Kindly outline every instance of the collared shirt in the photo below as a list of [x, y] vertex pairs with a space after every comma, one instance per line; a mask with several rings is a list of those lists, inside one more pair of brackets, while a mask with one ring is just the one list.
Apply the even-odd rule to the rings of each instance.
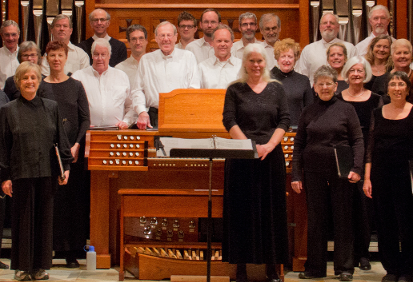
[[352, 57], [357, 55], [357, 51], [353, 44], [336, 38], [327, 43], [324, 39], [320, 40], [305, 46], [301, 54], [301, 56], [296, 65], [296, 71], [300, 73], [309, 77], [311, 85], [313, 85], [313, 80], [315, 71], [321, 66], [328, 64], [326, 51], [331, 44], [339, 42], [344, 44], [347, 49], [348, 59]]
[[207, 42], [205, 40], [203, 36], [201, 39], [195, 40], [191, 42], [187, 45], [185, 49], [192, 52], [194, 54], [198, 64], [203, 61], [213, 56], [214, 56], [214, 50], [212, 46]]
[[[240, 40], [234, 43], [231, 49], [231, 55], [238, 58], [242, 60], [243, 54], [245, 47], [242, 39], [240, 39]], [[253, 43], [261, 43], [255, 37]]]
[[234, 81], [238, 78], [238, 74], [240, 69], [242, 65], [242, 60], [232, 56], [226, 61], [222, 62], [214, 55], [214, 57], [209, 58], [198, 65], [200, 73], [201, 81], [201, 88], [206, 89], [226, 89], [230, 83]]
[[264, 48], [267, 53], [267, 61], [266, 59], [267, 69], [270, 70], [272, 70], [276, 65], [278, 68], [278, 63], [275, 58], [274, 55], [274, 48], [272, 45], [268, 44], [266, 40], [260, 43], [264, 46]]
[[4, 46], [4, 47], [0, 48], [0, 88], [3, 89], [7, 78], [14, 75], [16, 70], [19, 65], [19, 63], [17, 59], [17, 54], [19, 49], [18, 47], [14, 53], [10, 52], [8, 48]]
[[171, 55], [165, 56], [160, 49], [153, 52], [143, 55], [139, 63], [138, 70], [136, 77], [131, 83], [131, 91], [133, 104], [133, 108], [138, 115], [144, 111], [148, 111], [149, 107], [159, 108], [159, 93], [167, 93], [175, 89], [196, 88], [200, 88], [200, 78], [197, 63], [194, 54], [188, 51], [175, 48]]
[[122, 62], [116, 65], [115, 68], [121, 70], [127, 74], [130, 82], [131, 83], [136, 77], [137, 72], [138, 68], [138, 61], [131, 55], [129, 58]]
[[[87, 55], [85, 51], [69, 42], [68, 47], [68, 55], [66, 63], [64, 67], [64, 72], [67, 74], [72, 73], [72, 74], [78, 70], [80, 70], [86, 68], [90, 66], [89, 60], [89, 56]], [[42, 61], [41, 70], [43, 75], [48, 76], [50, 73], [50, 67], [48, 63], [46, 57], [46, 53]]]
[[[366, 55], [368, 50], [368, 47], [372, 40], [376, 37], [372, 31], [370, 35], [363, 40], [358, 43], [355, 47], [357, 50], [357, 55], [362, 56]], [[392, 37], [391, 37], [393, 43], [396, 39]]]
[[118, 122], [123, 121], [130, 125], [136, 121], [137, 117], [132, 109], [132, 103], [130, 97], [130, 86], [128, 76], [122, 71], [109, 66], [107, 70], [100, 75], [91, 65], [90, 67], [77, 71], [71, 77], [80, 81], [81, 81], [85, 89], [89, 104], [91, 125], [96, 126], [115, 126]]
[[186, 49], [184, 48], [183, 47], [183, 46], [181, 42], [181, 40], [179, 40], [179, 41], [175, 46], [175, 48], [182, 49]]
[[[106, 33], [105, 37], [102, 37], [108, 41], [112, 38], [107, 34]], [[100, 38], [101, 37], [99, 37], [95, 34], [91, 37], [95, 40], [96, 40]]]

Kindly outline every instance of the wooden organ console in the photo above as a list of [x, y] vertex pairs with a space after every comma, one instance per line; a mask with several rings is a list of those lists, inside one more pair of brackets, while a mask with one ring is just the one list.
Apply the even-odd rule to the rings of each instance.
[[[201, 259], [206, 253], [206, 241], [200, 240], [200, 221], [207, 216], [207, 203], [209, 172], [209, 159], [187, 159], [157, 158], [154, 146], [156, 136], [169, 136], [187, 138], [207, 138], [213, 135], [230, 138], [222, 124], [222, 112], [226, 90], [179, 89], [171, 92], [160, 94], [159, 119], [159, 131], [128, 130], [88, 131], [86, 139], [86, 156], [88, 160], [88, 168], [91, 172], [91, 197], [90, 242], [94, 246], [97, 253], [97, 268], [110, 268], [111, 264], [120, 263], [119, 279], [123, 281], [125, 269], [140, 279], [149, 280], [161, 280], [174, 275], [206, 275], [206, 262]], [[224, 160], [213, 160], [212, 183], [212, 218], [221, 218], [223, 206]], [[214, 257], [211, 266], [211, 275], [225, 275], [235, 279], [236, 266], [220, 261], [220, 242], [215, 242], [212, 247]], [[285, 154], [288, 173], [291, 166], [294, 132], [287, 132], [282, 143]], [[293, 212], [288, 210], [289, 218], [293, 217]], [[291, 230], [290, 237], [294, 234]]]

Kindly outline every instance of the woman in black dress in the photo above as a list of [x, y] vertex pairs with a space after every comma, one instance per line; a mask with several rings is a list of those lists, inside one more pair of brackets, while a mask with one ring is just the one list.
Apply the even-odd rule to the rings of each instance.
[[381, 281], [388, 282], [413, 282], [413, 200], [409, 164], [413, 158], [413, 117], [412, 104], [406, 101], [411, 87], [411, 82], [405, 72], [395, 72], [390, 74], [387, 86], [387, 92], [390, 97], [390, 103], [374, 111], [370, 132], [363, 189], [366, 196], [373, 199], [375, 207], [377, 223], [378, 243], [381, 262], [387, 273]]
[[[358, 56], [349, 59], [343, 69], [343, 76], [349, 84], [349, 88], [338, 94], [338, 98], [347, 102], [354, 106], [358, 116], [362, 130], [365, 150], [367, 149], [367, 139], [369, 131], [371, 117], [373, 110], [383, 105], [381, 96], [369, 90], [364, 88], [364, 84], [372, 77], [372, 73], [370, 65], [365, 58]], [[372, 202], [367, 199], [364, 194], [362, 189], [363, 185], [363, 181], [359, 181], [353, 194], [354, 218], [354, 265], [359, 267], [363, 270], [370, 270], [371, 266], [369, 260], [369, 249], [371, 234], [370, 230], [373, 206]]]
[[243, 56], [243, 66], [240, 71], [241, 78], [228, 87], [226, 95], [223, 116], [223, 123], [233, 139], [251, 139], [256, 142], [259, 159], [247, 160], [227, 160], [225, 170], [224, 217], [223, 260], [237, 265], [237, 281], [247, 281], [246, 263], [267, 264], [267, 274], [269, 281], [278, 281], [279, 277], [275, 269], [275, 265], [287, 263], [288, 256], [288, 249], [285, 190], [286, 172], [284, 155], [280, 143], [283, 136], [289, 126], [290, 120], [288, 111], [287, 100], [284, 90], [278, 82], [270, 79], [269, 72], [266, 68], [266, 52], [261, 44], [249, 44], [245, 49]]
[[300, 51], [299, 44], [292, 39], [288, 38], [276, 42], [274, 45], [274, 55], [279, 67], [274, 67], [271, 71], [274, 78], [281, 82], [287, 96], [289, 112], [290, 112], [291, 126], [297, 127], [299, 118], [304, 107], [305, 107], [313, 103], [314, 95], [311, 88], [310, 82], [307, 76], [297, 73], [294, 69], [295, 64], [299, 57]]
[[[15, 82], [21, 93], [20, 97], [0, 108], [0, 160], [2, 189], [4, 193], [12, 198], [12, 239], [11, 268], [15, 270], [15, 279], [20, 281], [33, 279], [40, 280], [45, 280], [50, 277], [46, 270], [51, 268], [52, 260], [52, 250], [53, 199], [58, 183], [63, 186], [68, 182], [70, 165], [72, 158], [67, 138], [59, 114], [57, 103], [48, 99], [44, 99], [36, 95], [41, 78], [40, 67], [30, 62], [24, 62], [16, 69]], [[59, 169], [54, 146], [57, 142], [64, 167], [65, 180], [59, 177]]]
[[84, 140], [86, 132], [90, 125], [90, 119], [88, 102], [86, 96], [82, 83], [66, 75], [64, 71], [64, 67], [67, 60], [68, 48], [66, 44], [58, 41], [52, 41], [47, 44], [46, 51], [47, 55], [46, 59], [50, 66], [50, 75], [45, 78], [39, 89], [39, 96], [57, 101], [64, 128], [68, 137], [71, 148], [71, 152], [74, 159], [71, 165], [71, 178], [66, 187], [58, 190], [55, 199], [54, 222], [54, 250], [62, 253], [61, 255], [66, 258], [66, 266], [70, 268], [80, 267], [76, 259], [76, 250], [79, 254], [83, 249], [88, 235], [89, 209], [89, 190], [85, 183], [84, 176]]
[[[321, 66], [314, 75], [314, 83], [319, 99], [311, 105], [305, 108], [301, 116], [294, 143], [293, 160], [292, 187], [295, 192], [300, 193], [302, 189], [306, 188], [308, 219], [307, 242], [307, 261], [305, 265], [305, 271], [299, 274], [299, 279], [307, 279], [325, 277], [327, 268], [327, 248], [328, 230], [330, 215], [332, 215], [334, 227], [334, 267], [335, 273], [341, 281], [350, 281], [354, 272], [353, 255], [352, 208], [353, 185], [359, 181], [363, 163], [364, 150], [363, 139], [359, 121], [354, 107], [349, 104], [338, 99], [335, 95], [337, 84], [337, 74], [335, 70], [327, 66]], [[334, 151], [334, 146], [350, 146], [354, 156], [353, 165], [348, 177], [340, 178], [338, 176]]]

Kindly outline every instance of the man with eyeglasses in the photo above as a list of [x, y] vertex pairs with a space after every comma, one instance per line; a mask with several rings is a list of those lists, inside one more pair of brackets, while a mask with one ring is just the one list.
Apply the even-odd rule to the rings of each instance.
[[[51, 25], [52, 40], [56, 40], [62, 42], [68, 46], [68, 57], [64, 69], [65, 73], [69, 76], [78, 70], [85, 68], [90, 66], [89, 60], [89, 56], [80, 48], [76, 46], [70, 42], [70, 38], [73, 30], [72, 23], [70, 19], [67, 15], [59, 14], [54, 19]], [[44, 76], [48, 76], [50, 73], [50, 68], [48, 63], [46, 59], [43, 59], [41, 66], [41, 71]]]
[[259, 22], [260, 31], [265, 40], [262, 43], [267, 53], [267, 67], [270, 71], [274, 66], [278, 66], [274, 56], [274, 46], [275, 42], [279, 41], [279, 35], [281, 31], [281, 21], [279, 17], [273, 13], [268, 13], [262, 15]]
[[92, 64], [91, 47], [94, 41], [99, 38], [103, 38], [107, 40], [110, 44], [112, 48], [112, 55], [109, 64], [111, 67], [115, 67], [119, 63], [127, 59], [127, 52], [126, 45], [122, 42], [108, 35], [107, 30], [110, 24], [111, 17], [109, 13], [102, 9], [96, 9], [90, 13], [89, 16], [90, 25], [94, 31], [94, 35], [86, 40], [77, 45], [81, 48], [89, 55], [90, 59], [90, 64]]
[[242, 59], [244, 50], [246, 46], [250, 43], [255, 43], [260, 42], [255, 38], [255, 34], [258, 28], [257, 23], [257, 18], [255, 14], [248, 12], [239, 15], [239, 30], [241, 31], [242, 37], [240, 40], [234, 43], [231, 51], [233, 56]]
[[82, 82], [88, 99], [90, 112], [91, 127], [97, 126], [102, 127], [112, 127], [116, 126], [120, 129], [126, 129], [136, 121], [137, 117], [132, 108], [132, 104], [130, 96], [130, 83], [127, 75], [122, 71], [109, 66], [111, 54], [111, 46], [107, 40], [102, 38], [98, 38], [93, 43], [91, 48], [93, 63], [90, 67], [77, 71], [71, 77]]
[[200, 88], [200, 81], [197, 62], [193, 53], [188, 51], [175, 48], [175, 44], [177, 40], [177, 30], [175, 26], [167, 21], [159, 23], [155, 30], [155, 39], [159, 47], [158, 50], [143, 55], [139, 63], [137, 75], [131, 82], [131, 92], [134, 111], [139, 115], [137, 122], [137, 128], [142, 129], [157, 127], [158, 119], [159, 93], [167, 93], [175, 89], [196, 88]]
[[3, 90], [6, 79], [10, 76], [14, 75], [16, 70], [19, 65], [17, 58], [18, 48], [18, 43], [20, 32], [19, 26], [14, 20], [8, 20], [3, 22], [1, 26], [0, 31], [3, 42], [3, 46], [0, 50], [0, 88]]
[[185, 49], [191, 51], [195, 56], [198, 64], [203, 61], [214, 55], [214, 50], [212, 46], [212, 36], [215, 29], [221, 21], [221, 16], [219, 12], [215, 9], [210, 8], [203, 11], [201, 18], [200, 27], [203, 32], [204, 36], [203, 37], [188, 44]]
[[146, 52], [146, 48], [148, 43], [147, 36], [147, 30], [141, 25], [132, 25], [127, 28], [126, 33], [126, 37], [130, 45], [131, 51], [131, 56], [124, 61], [116, 65], [115, 68], [123, 71], [128, 75], [130, 82], [135, 78], [137, 71], [139, 62], [141, 58]]
[[176, 48], [183, 49], [185, 49], [188, 44], [195, 40], [194, 36], [197, 30], [197, 21], [193, 15], [185, 11], [182, 11], [178, 16], [178, 29], [180, 37], [178, 44], [176, 44]]

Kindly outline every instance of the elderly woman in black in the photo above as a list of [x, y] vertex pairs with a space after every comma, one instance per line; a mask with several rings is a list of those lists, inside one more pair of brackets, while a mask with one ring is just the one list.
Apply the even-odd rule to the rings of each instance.
[[245, 160], [227, 160], [225, 170], [223, 260], [237, 265], [237, 282], [247, 282], [246, 263], [266, 264], [268, 280], [274, 282], [279, 281], [279, 277], [275, 269], [275, 264], [283, 264], [287, 262], [288, 256], [288, 249], [285, 190], [286, 172], [284, 155], [280, 143], [282, 138], [290, 123], [286, 95], [282, 86], [276, 81], [270, 79], [269, 72], [266, 67], [266, 53], [262, 45], [253, 43], [247, 46], [244, 51], [243, 58], [243, 66], [240, 71], [242, 78], [228, 87], [226, 95], [223, 116], [224, 125], [233, 139], [251, 139], [256, 142], [259, 159]]
[[[11, 268], [15, 270], [15, 279], [21, 281], [34, 279], [39, 280], [47, 280], [49, 276], [45, 269], [50, 269], [52, 262], [52, 233], [53, 211], [53, 198], [58, 182], [61, 186], [67, 183], [69, 176], [70, 163], [72, 159], [68, 142], [58, 111], [58, 107], [56, 102], [38, 97], [37, 92], [41, 78], [40, 67], [30, 62], [24, 62], [16, 69], [15, 82], [20, 91], [22, 96], [0, 108], [0, 152], [1, 182], [3, 192], [12, 198], [12, 239]], [[64, 168], [64, 180], [60, 176], [60, 171], [55, 152], [54, 144], [58, 144]]]
[[413, 282], [413, 200], [409, 164], [413, 158], [413, 117], [412, 104], [406, 101], [412, 85], [407, 74], [402, 71], [397, 71], [390, 74], [387, 84], [387, 92], [390, 97], [390, 103], [374, 111], [370, 131], [363, 190], [366, 196], [372, 198], [375, 206], [377, 221], [378, 245], [382, 264], [387, 273], [381, 280], [387, 282]]
[[[362, 168], [364, 151], [363, 138], [358, 118], [354, 107], [338, 99], [335, 95], [337, 87], [337, 72], [328, 66], [322, 66], [314, 74], [314, 87], [319, 99], [313, 104], [304, 109], [300, 119], [294, 144], [293, 161], [292, 187], [295, 192], [300, 193], [304, 186], [306, 190], [308, 215], [308, 244], [307, 261], [305, 267], [305, 272], [299, 274], [299, 278], [308, 279], [326, 276], [327, 262], [327, 241], [329, 214], [333, 216], [334, 230], [334, 265], [335, 273], [341, 281], [350, 281], [354, 272], [353, 257], [353, 246], [352, 223], [352, 202], [353, 184], [359, 181]], [[346, 178], [338, 177], [334, 151], [334, 146], [350, 146], [354, 156], [352, 169]]]

